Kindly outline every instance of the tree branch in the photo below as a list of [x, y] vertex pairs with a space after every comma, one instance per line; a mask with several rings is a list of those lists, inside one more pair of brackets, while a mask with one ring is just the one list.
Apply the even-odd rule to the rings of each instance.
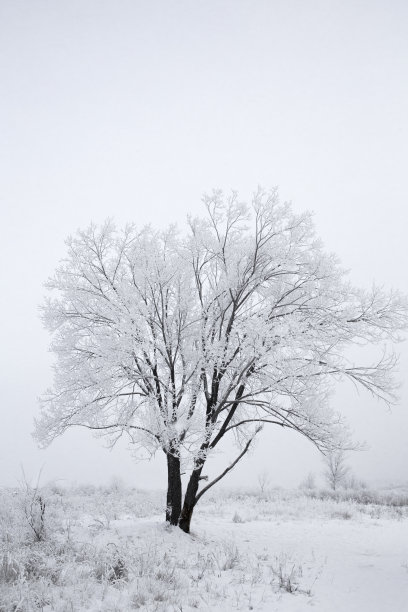
[[228, 472], [232, 470], [235, 466], [246, 453], [248, 451], [251, 444], [255, 436], [254, 435], [247, 443], [243, 450], [233, 463], [229, 466], [217, 477], [212, 481], [197, 494], [195, 501], [196, 504], [204, 493], [210, 489], [214, 485], [222, 479]]

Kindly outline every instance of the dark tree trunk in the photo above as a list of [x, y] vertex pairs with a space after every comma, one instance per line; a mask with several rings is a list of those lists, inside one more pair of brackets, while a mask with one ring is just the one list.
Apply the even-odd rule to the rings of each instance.
[[192, 472], [187, 488], [184, 500], [183, 508], [182, 508], [179, 522], [179, 526], [185, 533], [190, 533], [190, 525], [193, 512], [195, 506], [197, 501], [196, 499], [201, 473], [203, 466], [197, 468]]
[[168, 483], [167, 494], [166, 517], [166, 521], [173, 525], [177, 525], [181, 513], [182, 493], [182, 488], [180, 470], [180, 459], [172, 454], [167, 453]]

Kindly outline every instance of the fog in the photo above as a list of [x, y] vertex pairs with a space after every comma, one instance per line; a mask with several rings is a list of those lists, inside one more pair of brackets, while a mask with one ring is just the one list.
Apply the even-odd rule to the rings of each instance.
[[[43, 285], [65, 253], [64, 239], [79, 228], [112, 216], [119, 226], [129, 221], [162, 227], [174, 222], [182, 226], [188, 214], [202, 214], [201, 194], [216, 187], [238, 190], [241, 198], [249, 200], [258, 183], [267, 188], [278, 184], [282, 200], [292, 200], [295, 210], [314, 210], [317, 230], [328, 250], [337, 252], [353, 283], [369, 288], [373, 282], [408, 292], [406, 235], [408, 190], [407, 166], [408, 152], [408, 6], [406, 2], [197, 1], [193, 2], [74, 1], [54, 3], [32, 0], [24, 2], [3, 0], [0, 6], [1, 140], [1, 383], [0, 485], [15, 485], [23, 468], [29, 478], [35, 478], [42, 467], [42, 481], [107, 483], [115, 474], [134, 486], [157, 487], [165, 485], [164, 455], [150, 462], [135, 462], [125, 444], [109, 451], [87, 432], [71, 430], [45, 450], [39, 450], [31, 437], [38, 408], [37, 398], [52, 382], [52, 355], [48, 352], [49, 338], [39, 319], [38, 307], [46, 292]], [[346, 384], [338, 386], [332, 404], [347, 416], [357, 439], [367, 441], [367, 450], [348, 458], [356, 475], [371, 482], [402, 482], [408, 479], [407, 345], [400, 344], [400, 400], [392, 410]], [[265, 430], [255, 450], [228, 478], [225, 484], [250, 486], [265, 468], [276, 485], [297, 485], [309, 472], [322, 470], [320, 453], [296, 434]], [[227, 464], [229, 450], [214, 459], [215, 467]]]

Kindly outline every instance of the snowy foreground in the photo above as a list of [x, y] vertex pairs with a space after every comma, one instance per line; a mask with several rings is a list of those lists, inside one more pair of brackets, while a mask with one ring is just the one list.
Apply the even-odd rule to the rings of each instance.
[[197, 507], [192, 524], [192, 535], [187, 535], [177, 528], [166, 528], [163, 519], [163, 494], [123, 489], [117, 486], [104, 489], [85, 488], [66, 490], [56, 487], [40, 490], [0, 490], [1, 555], [0, 560], [0, 611], [117, 612], [129, 610], [184, 612], [195, 610], [249, 610], [291, 612], [313, 609], [317, 612], [402, 612], [408, 608], [408, 496], [401, 493], [342, 492], [335, 496], [328, 493], [273, 490], [264, 494], [216, 493]]

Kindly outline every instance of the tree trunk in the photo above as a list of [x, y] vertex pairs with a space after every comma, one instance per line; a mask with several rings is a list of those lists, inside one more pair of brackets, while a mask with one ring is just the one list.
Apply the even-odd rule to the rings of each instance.
[[180, 517], [179, 523], [179, 527], [186, 533], [190, 533], [190, 525], [193, 512], [196, 501], [196, 495], [198, 490], [200, 477], [203, 466], [199, 468], [195, 469], [192, 473], [188, 484]]
[[182, 488], [180, 470], [180, 459], [169, 452], [167, 455], [168, 481], [167, 495], [166, 516], [166, 521], [173, 525], [177, 525], [181, 513], [182, 493]]

